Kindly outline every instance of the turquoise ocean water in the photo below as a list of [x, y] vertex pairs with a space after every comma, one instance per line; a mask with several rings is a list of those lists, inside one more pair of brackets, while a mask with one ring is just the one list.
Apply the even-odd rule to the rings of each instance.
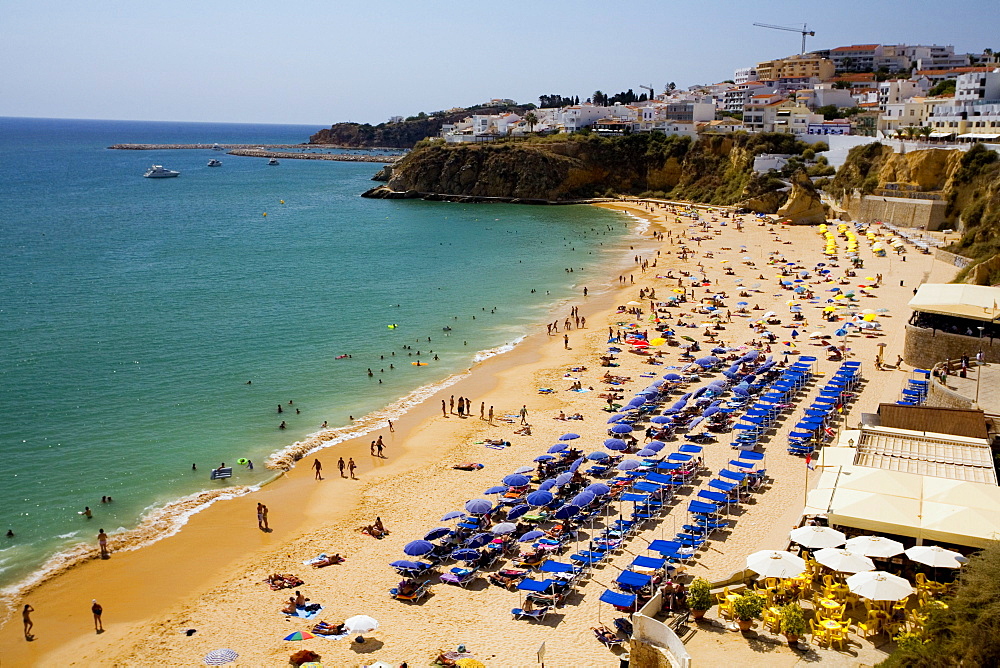
[[[629, 246], [624, 217], [591, 207], [540, 207], [363, 200], [376, 164], [283, 160], [280, 165], [207, 151], [110, 151], [112, 143], [294, 143], [306, 141], [316, 127], [55, 120], [0, 118], [0, 585], [9, 587], [33, 575], [54, 556], [95, 538], [98, 528], [125, 532], [182, 497], [226, 485], [259, 484], [273, 475], [262, 465], [268, 456], [328, 424], [337, 428], [470, 366], [478, 352], [508, 345], [546, 318], [553, 302], [570, 297]], [[232, 482], [208, 482], [209, 468], [245, 457], [258, 464], [253, 472], [238, 466]], [[176, 179], [144, 179], [141, 174], [152, 162], [183, 172]], [[430, 366], [412, 367], [417, 349]], [[94, 512], [90, 522], [78, 514], [86, 505]], [[206, 167], [210, 157], [222, 159], [222, 168]]]

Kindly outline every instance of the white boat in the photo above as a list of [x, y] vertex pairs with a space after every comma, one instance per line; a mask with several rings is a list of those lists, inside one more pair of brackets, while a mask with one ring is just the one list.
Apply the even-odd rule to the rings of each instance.
[[217, 167], [222, 165], [222, 162], [218, 160], [213, 158], [208, 161], [207, 166], [212, 167]]
[[223, 151], [226, 149], [225, 148], [217, 143], [213, 143], [212, 150], [219, 151]]
[[153, 165], [142, 175], [147, 178], [163, 178], [176, 177], [180, 175], [179, 171], [166, 169], [161, 165]]
[[280, 164], [278, 160], [276, 158], [272, 157], [273, 158], [270, 158], [267, 164], [271, 166], [276, 166]]

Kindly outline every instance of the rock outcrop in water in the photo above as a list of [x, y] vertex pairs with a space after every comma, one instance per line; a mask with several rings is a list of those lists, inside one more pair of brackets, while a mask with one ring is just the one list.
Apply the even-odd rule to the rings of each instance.
[[801, 154], [809, 145], [785, 134], [710, 136], [694, 141], [689, 138], [649, 132], [611, 139], [582, 133], [519, 141], [478, 144], [446, 144], [439, 141], [421, 145], [393, 166], [386, 185], [365, 193], [371, 197], [455, 197], [554, 202], [623, 195], [661, 196], [723, 205], [738, 204], [751, 197], [768, 204], [772, 213], [784, 202], [784, 182], [772, 177], [755, 175], [752, 169], [753, 157], [762, 153]]

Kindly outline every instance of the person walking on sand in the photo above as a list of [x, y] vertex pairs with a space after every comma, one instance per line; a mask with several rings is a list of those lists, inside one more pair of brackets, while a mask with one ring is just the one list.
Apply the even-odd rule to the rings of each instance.
[[102, 621], [102, 617], [103, 609], [96, 599], [93, 598], [91, 610], [94, 618], [95, 632], [99, 634], [104, 632]]
[[527, 424], [527, 418], [528, 412], [526, 406], [527, 405], [523, 405], [519, 412], [520, 418], [520, 424], [523, 425]]
[[30, 614], [35, 610], [30, 604], [25, 604], [22, 611], [22, 617], [24, 625], [24, 635], [26, 640], [31, 640], [33, 637], [30, 632], [33, 627], [33, 622], [31, 619]]
[[376, 442], [377, 457], [381, 458], [385, 458], [384, 454], [383, 456], [384, 445], [381, 438]]
[[392, 421], [390, 420], [388, 420], [388, 426], [390, 433], [394, 433], [394, 426]]
[[314, 460], [312, 467], [315, 472], [314, 478], [317, 480], [323, 480], [322, 473], [322, 464], [318, 458]]
[[343, 458], [344, 457], [340, 457], [338, 462], [338, 466], [341, 477], [346, 477], [344, 472], [345, 470], [345, 462]]
[[107, 548], [107, 541], [108, 537], [103, 528], [99, 529], [98, 540], [100, 552], [101, 559], [107, 559], [109, 555]]
[[268, 516], [269, 510], [267, 506], [262, 504], [262, 510], [261, 515], [263, 526], [263, 531], [269, 532], [270, 530], [268, 520]]
[[569, 349], [569, 339], [568, 334], [564, 334], [564, 349]]
[[356, 468], [356, 464], [354, 463], [353, 458], [349, 458], [349, 461], [347, 465], [349, 470], [351, 479], [356, 479], [355, 472]]

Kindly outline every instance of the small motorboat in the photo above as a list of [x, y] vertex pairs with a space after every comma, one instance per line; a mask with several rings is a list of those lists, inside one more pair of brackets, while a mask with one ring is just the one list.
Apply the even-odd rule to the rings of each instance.
[[153, 165], [142, 175], [147, 178], [165, 178], [176, 177], [180, 175], [179, 171], [166, 169], [161, 165]]
[[207, 166], [212, 167], [217, 167], [222, 165], [221, 161], [213, 158], [208, 161]]
[[270, 166], [276, 166], [280, 164], [278, 160], [276, 158], [272, 157], [273, 158], [270, 158], [267, 164]]

